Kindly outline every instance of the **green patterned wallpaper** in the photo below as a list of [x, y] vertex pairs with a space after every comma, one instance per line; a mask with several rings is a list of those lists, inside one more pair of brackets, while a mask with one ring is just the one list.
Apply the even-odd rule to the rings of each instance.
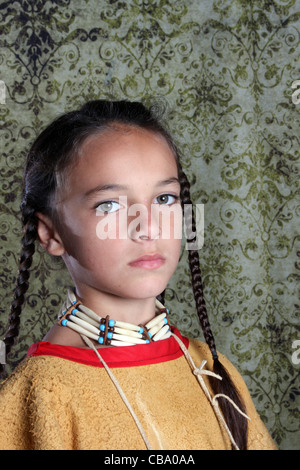
[[[0, 276], [1, 309], [0, 314], [0, 338], [4, 335], [17, 266], [21, 234], [19, 208], [22, 171], [26, 150], [34, 138], [49, 121], [63, 111], [72, 109], [90, 98], [129, 98], [157, 104], [165, 110], [166, 121], [182, 153], [184, 167], [191, 180], [194, 201], [205, 205], [205, 242], [200, 254], [208, 309], [218, 348], [232, 360], [246, 380], [258, 410], [280, 449], [300, 449], [300, 396], [299, 383], [300, 363], [299, 292], [299, 143], [300, 103], [293, 99], [293, 82], [300, 79], [300, 0], [45, 0], [0, 1], [0, 77], [6, 89], [0, 88], [1, 153]], [[31, 343], [40, 339], [54, 321], [69, 278], [60, 262], [52, 259], [40, 249], [36, 254], [26, 306], [23, 313], [20, 340], [14, 351], [11, 367], [23, 356]], [[167, 291], [167, 303], [171, 308], [173, 321], [182, 332], [195, 337], [200, 335], [186, 265], [186, 252], [183, 252], [179, 268]]]

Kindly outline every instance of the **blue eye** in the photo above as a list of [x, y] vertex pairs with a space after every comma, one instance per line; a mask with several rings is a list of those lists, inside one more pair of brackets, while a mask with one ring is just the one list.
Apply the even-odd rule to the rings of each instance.
[[161, 205], [171, 205], [176, 202], [179, 198], [178, 196], [169, 194], [164, 194], [159, 196], [155, 199], [155, 203], [156, 202]]
[[120, 204], [114, 201], [106, 201], [104, 202], [103, 202], [98, 205], [97, 204], [96, 210], [105, 213], [111, 213], [116, 211], [120, 208]]

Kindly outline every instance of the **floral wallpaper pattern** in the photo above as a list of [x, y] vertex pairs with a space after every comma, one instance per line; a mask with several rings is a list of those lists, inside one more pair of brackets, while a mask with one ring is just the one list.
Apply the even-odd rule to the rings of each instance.
[[[76, 107], [89, 98], [123, 98], [141, 100], [147, 104], [156, 104], [164, 110], [165, 120], [179, 147], [184, 167], [191, 180], [194, 203], [205, 204], [205, 242], [200, 252], [207, 305], [218, 348], [230, 358], [245, 378], [259, 413], [279, 447], [283, 449], [299, 449], [300, 436], [299, 359], [296, 348], [300, 349], [299, 306], [299, 218], [300, 212], [299, 189], [300, 105], [292, 101], [293, 83], [300, 78], [300, 0], [101, 0], [14, 0], [0, 2], [0, 78], [6, 85], [0, 101], [1, 143], [0, 173], [1, 177], [0, 202], [0, 295], [0, 339], [4, 336], [17, 267], [21, 235], [19, 210], [22, 172], [26, 151], [34, 138], [48, 122], [61, 113]], [[11, 370], [23, 356], [30, 344], [41, 339], [54, 321], [70, 280], [61, 262], [50, 258], [39, 248], [36, 254], [26, 303], [22, 318], [20, 337], [10, 361]], [[201, 336], [194, 307], [184, 249], [179, 267], [167, 290], [166, 301], [172, 312], [172, 321], [185, 334], [195, 337]]]

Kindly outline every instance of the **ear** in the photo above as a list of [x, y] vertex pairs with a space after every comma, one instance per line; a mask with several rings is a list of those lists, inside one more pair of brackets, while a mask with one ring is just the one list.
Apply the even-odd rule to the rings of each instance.
[[65, 249], [62, 241], [57, 231], [54, 226], [52, 219], [48, 216], [44, 214], [37, 212], [36, 215], [38, 219], [37, 231], [40, 244], [47, 252], [55, 256], [61, 256], [65, 253]]

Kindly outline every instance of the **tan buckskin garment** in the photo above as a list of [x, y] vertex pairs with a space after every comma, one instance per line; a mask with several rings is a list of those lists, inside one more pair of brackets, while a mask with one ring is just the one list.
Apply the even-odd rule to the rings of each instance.
[[[120, 450], [138, 450], [146, 447], [137, 427], [114, 385], [93, 351], [41, 342], [34, 345], [31, 355], [24, 360], [0, 387], [0, 450], [91, 450], [95, 449]], [[153, 450], [216, 450], [231, 449], [229, 438], [222, 430], [211, 406], [200, 387], [176, 341], [172, 338], [144, 345], [103, 349], [99, 350], [119, 382], [145, 431]], [[244, 381], [226, 358], [222, 355], [220, 358], [231, 374], [245, 401], [250, 422], [248, 448], [258, 450], [277, 449], [255, 409]], [[184, 340], [197, 367], [204, 360], [208, 361], [206, 367], [211, 370], [212, 364], [210, 352], [205, 344], [197, 340]]]

